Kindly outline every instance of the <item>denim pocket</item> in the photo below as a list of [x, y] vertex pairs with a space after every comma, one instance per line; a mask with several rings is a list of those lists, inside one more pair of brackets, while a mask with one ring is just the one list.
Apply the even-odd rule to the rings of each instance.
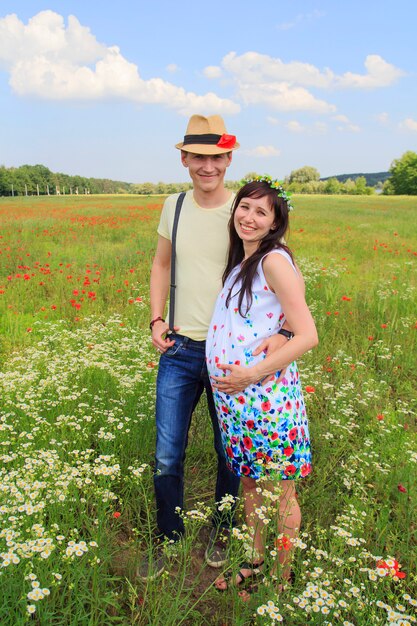
[[179, 339], [175, 339], [175, 344], [167, 349], [164, 354], [166, 356], [171, 357], [176, 355], [178, 351], [182, 348], [184, 342]]

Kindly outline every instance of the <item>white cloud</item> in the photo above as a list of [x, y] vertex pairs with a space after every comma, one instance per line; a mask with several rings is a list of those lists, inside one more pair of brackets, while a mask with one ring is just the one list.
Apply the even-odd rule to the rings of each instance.
[[64, 18], [53, 11], [47, 10], [39, 13], [30, 19], [26, 26], [18, 19], [17, 15], [12, 14], [0, 19], [0, 62], [4, 68], [11, 70], [19, 62], [30, 61], [35, 57], [46, 56], [52, 60], [62, 60], [76, 64], [87, 63], [92, 63], [100, 58], [104, 54], [106, 49], [104, 45], [98, 43], [88, 28], [81, 25], [75, 16], [68, 16], [68, 25], [65, 29]]
[[269, 124], [273, 125], [277, 125], [279, 124], [279, 120], [276, 118], [268, 115], [266, 119]]
[[213, 79], [221, 77], [223, 73], [222, 74], [222, 69], [218, 66], [206, 66], [208, 67], [204, 68], [203, 73], [204, 74], [206, 78]]
[[342, 132], [345, 131], [349, 131], [353, 133], [358, 133], [360, 132], [360, 128], [357, 124], [353, 124], [347, 116], [348, 115], [333, 115], [332, 118], [336, 122], [340, 122], [345, 125], [343, 126], [339, 126], [336, 128]]
[[37, 14], [25, 25], [13, 14], [0, 19], [0, 63], [10, 74], [9, 84], [19, 96], [35, 96], [40, 98], [57, 100], [72, 99], [94, 100], [117, 97], [139, 103], [161, 104], [175, 109], [186, 116], [195, 111], [228, 114], [236, 113], [241, 109], [238, 104], [229, 99], [223, 99], [211, 92], [201, 96], [158, 78], [145, 80], [140, 77], [138, 67], [124, 58], [117, 46], [108, 46], [98, 43], [88, 28], [81, 25], [75, 16], [69, 16], [67, 27], [62, 16], [48, 9]]
[[286, 82], [289, 84], [300, 84], [305, 86], [322, 87], [326, 88], [331, 84], [334, 79], [334, 74], [327, 68], [322, 72], [312, 64], [295, 61], [287, 63], [283, 62], [280, 58], [275, 58], [267, 55], [251, 51], [238, 56], [235, 52], [230, 52], [223, 58], [222, 63], [223, 68], [241, 81], [252, 84], [258, 84], [268, 81]]
[[298, 121], [292, 120], [294, 121], [289, 121], [286, 125], [287, 128], [292, 132], [296, 133], [300, 133], [304, 132], [305, 129], [304, 128]]
[[331, 69], [326, 68], [322, 71], [313, 65], [308, 63], [293, 61], [286, 63], [277, 58], [255, 52], [247, 52], [239, 56], [234, 52], [230, 52], [222, 59], [222, 67], [243, 83], [258, 84], [267, 81], [286, 82], [291, 85], [302, 85], [306, 87], [313, 87], [327, 89], [338, 87], [349, 88], [361, 88], [365, 89], [389, 86], [405, 75], [404, 71], [387, 62], [378, 55], [368, 55], [365, 60], [365, 66], [367, 73], [363, 75], [347, 72], [340, 76], [336, 75]]
[[221, 64], [225, 72], [231, 76], [235, 84], [237, 97], [241, 99], [246, 105], [257, 104], [263, 104], [273, 109], [281, 111], [309, 111], [321, 114], [327, 114], [337, 111], [335, 106], [314, 96], [306, 87], [326, 87], [333, 81], [333, 73], [326, 69], [323, 73], [311, 64], [296, 62], [284, 63], [281, 59], [254, 52], [247, 52], [239, 56], [234, 52], [230, 52], [222, 60]]
[[179, 71], [179, 66], [174, 63], [172, 63], [166, 66], [166, 70], [171, 73], [175, 73]]
[[304, 133], [310, 135], [325, 134], [328, 128], [325, 122], [318, 121], [311, 125], [304, 125], [296, 120], [291, 120], [285, 124], [286, 128], [291, 132], [299, 134]]
[[336, 115], [334, 115], [333, 118], [334, 120], [345, 123], [348, 123], [349, 121], [346, 115], [340, 114]]
[[380, 55], [368, 55], [365, 60], [365, 67], [368, 73], [363, 75], [347, 72], [336, 80], [337, 86], [345, 88], [370, 89], [389, 86], [397, 81], [401, 77], [405, 75], [404, 71], [387, 62]]
[[386, 126], [389, 122], [389, 114], [386, 112], [382, 112], [376, 116], [377, 121], [382, 125]]
[[417, 132], [417, 121], [411, 118], [406, 118], [406, 119], [402, 121], [399, 125], [400, 129], [409, 131]]
[[[308, 111], [319, 114], [331, 114], [336, 112], [336, 106], [313, 94], [312, 89], [330, 90], [339, 89], [366, 89], [389, 86], [405, 74], [402, 70], [387, 62], [378, 55], [368, 55], [365, 60], [366, 73], [362, 75], [349, 72], [338, 75], [329, 68], [320, 69], [312, 64], [298, 61], [285, 62], [278, 58], [252, 51], [246, 52], [240, 55], [232, 51], [225, 55], [221, 62], [222, 74], [235, 88], [237, 97], [247, 105], [262, 104], [279, 111]], [[206, 76], [213, 78], [220, 76], [220, 69], [216, 66], [211, 66], [205, 69]], [[355, 132], [359, 129], [350, 123], [350, 129]]]
[[314, 129], [317, 133], [324, 134], [327, 132], [328, 128], [326, 123], [319, 121], [318, 121], [314, 123]]
[[288, 83], [284, 82], [278, 83], [267, 82], [263, 83], [259, 83], [255, 89], [252, 84], [240, 84], [238, 94], [245, 104], [264, 104], [275, 110], [284, 111], [311, 111], [317, 113], [330, 113], [336, 110], [335, 106], [317, 98], [311, 94], [308, 90], [301, 87], [291, 87]]
[[248, 156], [259, 157], [265, 157], [278, 156], [282, 153], [272, 145], [261, 145], [252, 149], [248, 149], [243, 151], [244, 154]]
[[332, 119], [343, 124], [343, 126], [339, 126], [337, 130], [341, 131], [360, 132], [360, 127], [351, 122], [347, 116], [345, 115], [340, 114], [332, 116]]
[[288, 30], [295, 27], [298, 24], [307, 21], [311, 21], [315, 19], [319, 18], [325, 15], [323, 11], [315, 10], [311, 13], [303, 14], [299, 14], [290, 22], [281, 23], [276, 27], [280, 30]]
[[356, 133], [360, 132], [360, 128], [358, 125], [352, 124], [345, 124], [347, 125], [337, 127], [337, 130], [341, 132], [351, 132]]

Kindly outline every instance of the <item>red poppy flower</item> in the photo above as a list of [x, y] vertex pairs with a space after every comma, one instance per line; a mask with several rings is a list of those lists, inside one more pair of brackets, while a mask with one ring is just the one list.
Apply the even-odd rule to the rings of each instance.
[[309, 393], [315, 393], [315, 387], [311, 386], [306, 386], [305, 389], [306, 392]]
[[278, 437], [279, 436], [277, 432], [273, 432], [275, 433], [272, 433], [271, 438], [272, 441], [275, 441]]
[[244, 404], [245, 402], [245, 400], [244, 395], [243, 397], [242, 395], [237, 398], [237, 399], [240, 404]]
[[254, 428], [254, 421], [252, 420], [247, 420], [246, 423], [247, 428], [251, 430], [252, 429]]
[[244, 465], [241, 468], [241, 473], [246, 476], [248, 476], [250, 473], [250, 468], [248, 466]]
[[233, 458], [233, 452], [231, 447], [229, 446], [227, 447], [226, 448], [226, 453], [229, 458]]
[[291, 446], [287, 446], [284, 450], [284, 453], [286, 457], [291, 457], [294, 452], [294, 450]]
[[283, 550], [287, 551], [291, 549], [292, 545], [290, 539], [287, 535], [283, 535], [283, 536], [276, 539], [275, 544], [279, 551]]
[[226, 148], [232, 148], [235, 146], [236, 142], [236, 136], [233, 135], [223, 134], [217, 144], [216, 143], [217, 147]]
[[401, 567], [396, 559], [391, 559], [388, 563], [382, 559], [376, 563], [378, 568], [386, 569], [387, 571], [386, 575], [390, 575], [394, 578], [403, 579], [407, 576], [405, 573], [399, 571]]
[[295, 466], [291, 464], [292, 465], [287, 466], [284, 471], [285, 475], [289, 476], [294, 475], [296, 471], [296, 467]]
[[121, 513], [117, 511], [113, 513], [113, 517], [117, 519], [118, 518], [121, 516]]
[[400, 482], [397, 487], [400, 492], [402, 493], [406, 493], [407, 491], [407, 490]]
[[376, 418], [378, 419], [376, 420], [383, 421], [384, 417], [384, 416], [381, 412], [380, 414], [377, 414]]

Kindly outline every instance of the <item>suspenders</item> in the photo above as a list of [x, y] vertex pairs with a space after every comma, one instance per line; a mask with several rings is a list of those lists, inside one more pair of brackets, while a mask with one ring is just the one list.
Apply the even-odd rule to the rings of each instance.
[[186, 194], [183, 192], [179, 194], [176, 205], [171, 240], [172, 249], [171, 252], [171, 277], [170, 290], [169, 313], [169, 328], [172, 332], [174, 329], [175, 300], [175, 288], [176, 290], [175, 278], [176, 245], [176, 240], [178, 223], [183, 202]]

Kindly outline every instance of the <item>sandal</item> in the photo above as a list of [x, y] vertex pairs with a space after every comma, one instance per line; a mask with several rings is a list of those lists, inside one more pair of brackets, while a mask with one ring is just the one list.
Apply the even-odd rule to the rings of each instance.
[[[259, 586], [259, 581], [255, 581], [255, 582], [244, 586], [239, 592], [239, 596], [243, 602], [249, 602], [252, 594], [257, 593]], [[295, 575], [293, 570], [290, 570], [289, 576], [284, 582], [279, 584], [277, 590], [279, 594], [287, 590], [289, 586], [293, 585], [295, 581]]]
[[[239, 571], [235, 574], [231, 571], [226, 572], [221, 579], [217, 579], [214, 581], [214, 585], [217, 591], [222, 592], [227, 591], [231, 586], [238, 587], [242, 589], [245, 587], [248, 582], [258, 578], [263, 574], [263, 570], [259, 569], [263, 566], [264, 562], [263, 560], [256, 565], [252, 563], [245, 562], [240, 565]], [[218, 587], [216, 583], [226, 583], [226, 587], [222, 588]], [[250, 574], [244, 575], [242, 570], [250, 570]], [[231, 581], [233, 577], [238, 577], [232, 585]]]

